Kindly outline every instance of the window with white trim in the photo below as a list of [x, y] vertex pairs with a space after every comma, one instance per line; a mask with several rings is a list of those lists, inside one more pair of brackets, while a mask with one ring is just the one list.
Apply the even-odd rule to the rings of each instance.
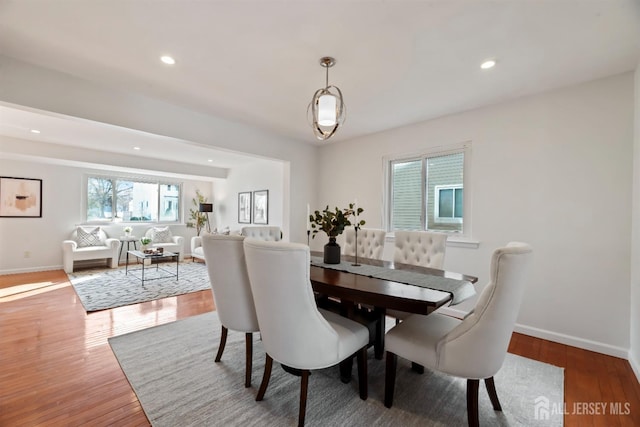
[[468, 233], [468, 226], [465, 230], [465, 217], [469, 214], [466, 199], [468, 193], [464, 191], [465, 183], [464, 177], [468, 162], [468, 153], [471, 144], [464, 144], [452, 149], [428, 151], [419, 155], [388, 159], [387, 194], [386, 200], [387, 220], [387, 230], [391, 232], [398, 230], [429, 230], [464, 234]]
[[86, 183], [86, 201], [85, 222], [155, 222], [174, 223], [180, 221], [181, 184], [174, 182], [145, 181], [121, 177], [87, 176]]

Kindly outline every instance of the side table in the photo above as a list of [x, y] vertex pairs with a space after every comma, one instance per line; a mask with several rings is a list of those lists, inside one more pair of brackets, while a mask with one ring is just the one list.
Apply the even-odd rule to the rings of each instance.
[[134, 250], [137, 250], [137, 246], [138, 238], [134, 236], [120, 236], [119, 239], [121, 244], [120, 247], [119, 257], [118, 260], [120, 260], [123, 248], [125, 243], [127, 244], [127, 250], [126, 255], [128, 261], [128, 253], [130, 249], [130, 244], [134, 244]]

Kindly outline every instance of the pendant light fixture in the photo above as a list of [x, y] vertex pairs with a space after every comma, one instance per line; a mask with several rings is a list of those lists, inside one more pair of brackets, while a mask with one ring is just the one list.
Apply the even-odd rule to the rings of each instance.
[[329, 68], [335, 64], [335, 59], [331, 57], [324, 57], [320, 59], [320, 65], [326, 69], [326, 76], [325, 87], [317, 90], [314, 94], [312, 100], [307, 109], [308, 118], [311, 123], [315, 136], [320, 140], [326, 140], [330, 138], [344, 122], [346, 114], [346, 108], [343, 101], [342, 93], [339, 88], [328, 83], [328, 74]]

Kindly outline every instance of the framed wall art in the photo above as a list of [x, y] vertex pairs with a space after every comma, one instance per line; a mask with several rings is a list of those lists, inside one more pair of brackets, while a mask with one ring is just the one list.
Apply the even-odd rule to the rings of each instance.
[[31, 218], [42, 218], [42, 179], [6, 177], [0, 177], [0, 217], [11, 217], [16, 218], [20, 217]]
[[251, 210], [252, 192], [239, 192], [238, 195], [238, 223], [247, 224], [251, 224]]
[[262, 190], [258, 191], [253, 191], [253, 224], [268, 224], [268, 190]]

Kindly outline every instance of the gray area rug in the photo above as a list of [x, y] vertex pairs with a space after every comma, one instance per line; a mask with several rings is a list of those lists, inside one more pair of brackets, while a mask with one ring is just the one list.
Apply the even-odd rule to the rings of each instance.
[[[153, 280], [145, 280], [144, 287], [139, 279], [141, 271], [130, 271], [126, 276], [124, 266], [117, 269], [82, 270], [68, 274], [70, 280], [86, 311], [90, 312], [155, 300], [203, 290], [211, 289], [206, 266], [202, 263], [184, 262], [179, 264], [179, 280], [176, 281], [175, 277], [170, 277]], [[151, 278], [161, 276], [167, 276], [167, 272], [161, 270], [157, 271], [154, 266], [145, 268], [145, 278]], [[164, 264], [164, 268], [175, 275], [175, 262]], [[139, 269], [140, 265], [133, 265], [132, 269]]]
[[[186, 319], [108, 339], [109, 343], [152, 425], [157, 426], [292, 426], [297, 425], [300, 379], [283, 371], [278, 363], [274, 363], [271, 380], [263, 402], [255, 402], [264, 366], [264, 350], [258, 338], [259, 334], [254, 334], [254, 355], [252, 387], [244, 388], [244, 334], [230, 331], [226, 348], [220, 363], [214, 362], [220, 335], [220, 324], [215, 311]], [[340, 382], [338, 367], [312, 372], [309, 381], [306, 426], [466, 426], [466, 381], [426, 370], [422, 376], [411, 371], [409, 362], [399, 358], [394, 406], [389, 410], [383, 406], [385, 360], [375, 360], [369, 350], [369, 399], [363, 402], [359, 397], [355, 362], [353, 372], [354, 380], [347, 384]], [[502, 369], [494, 379], [504, 412], [494, 412], [483, 384], [480, 389], [479, 412], [481, 425], [502, 426], [558, 426], [563, 424], [563, 415], [551, 415], [550, 420], [535, 420], [535, 400], [541, 396], [551, 402], [563, 403], [563, 369], [554, 366], [508, 354]]]

